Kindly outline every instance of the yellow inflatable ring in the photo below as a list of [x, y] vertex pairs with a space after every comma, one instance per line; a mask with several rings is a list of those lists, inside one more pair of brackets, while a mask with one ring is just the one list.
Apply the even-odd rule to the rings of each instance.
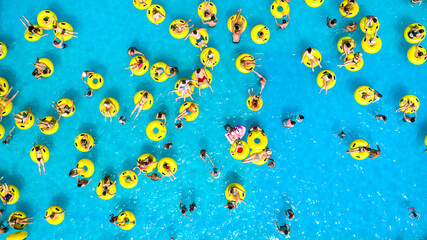
[[72, 100], [67, 98], [64, 98], [60, 99], [57, 103], [57, 105], [60, 105], [65, 104], [68, 108], [72, 108], [71, 109], [70, 113], [62, 112], [58, 112], [61, 116], [66, 117], [70, 117], [74, 114], [75, 110], [75, 105], [74, 105]]
[[[56, 22], [57, 22], [57, 17], [54, 12], [53, 12], [49, 10], [44, 10], [40, 12], [37, 17], [37, 21], [38, 25], [46, 30], [50, 30], [53, 29], [53, 23]], [[47, 20], [51, 18], [52, 16], [54, 20], [55, 21], [51, 21], [47, 24], [46, 25], [45, 20]]]
[[7, 54], [7, 46], [2, 42], [0, 42], [1, 46], [1, 50], [3, 54], [0, 56], [0, 60], [4, 58]]
[[154, 9], [157, 9], [155, 10], [159, 12], [165, 17], [160, 17], [162, 18], [157, 22], [158, 24], [164, 21], [164, 20], [166, 16], [166, 13], [163, 7], [157, 4], [152, 4], [154, 5], [149, 6], [147, 12], [147, 17], [149, 20], [151, 22], [155, 24], [157, 24], [156, 23], [153, 18], [154, 13]]
[[216, 49], [211, 47], [207, 47], [201, 52], [200, 59], [202, 63], [203, 64], [204, 64], [208, 61], [208, 57], [207, 55], [210, 50], [213, 53], [214, 57], [213, 63], [211, 62], [210, 61], [207, 65], [206, 63], [206, 67], [211, 67], [216, 66], [219, 62], [220, 58], [220, 54], [219, 53]]
[[21, 231], [17, 232], [10, 234], [6, 237], [6, 240], [25, 240], [27, 238], [28, 234], [28, 232], [24, 231]]
[[[166, 68], [169, 66], [165, 63], [161, 62], [154, 63], [150, 70], [150, 75], [154, 81], [158, 82], [162, 82], [166, 81], [169, 77], [170, 73], [170, 69]], [[158, 68], [159, 68], [163, 69], [163, 73], [159, 76], [156, 77], [155, 73]]]
[[103, 79], [102, 75], [98, 73], [93, 73], [95, 74], [90, 74], [87, 81], [90, 88], [93, 89], [98, 89], [102, 87], [103, 85]]
[[258, 102], [258, 106], [259, 106], [258, 108], [254, 108], [252, 105], [252, 98], [250, 95], [247, 99], [246, 104], [247, 102], [247, 106], [250, 110], [254, 111], [258, 111], [262, 108], [263, 104], [263, 101], [261, 97], [260, 96], [256, 96], [256, 98]]
[[[200, 33], [201, 36], [204, 40], [204, 44], [205, 42], [206, 46], [209, 40], [209, 36], [207, 31], [205, 30], [201, 30]], [[197, 48], [201, 48], [197, 45], [197, 41], [194, 36], [190, 36], [189, 38], [192, 45]], [[200, 28], [196, 28], [192, 31], [199, 29]]]
[[[27, 30], [25, 30], [24, 36], [26, 40], [27, 40], [31, 42], [39, 41], [38, 40], [42, 37], [37, 35], [36, 35], [31, 32], [30, 32]], [[33, 26], [37, 31], [38, 34], [43, 35], [43, 29], [38, 25], [33, 25]]]
[[42, 133], [46, 135], [51, 135], [57, 132], [57, 131], [59, 127], [59, 123], [55, 117], [51, 116], [46, 116], [46, 117], [42, 119], [42, 121], [46, 121], [50, 122], [55, 121], [55, 125], [49, 130], [44, 130], [44, 129], [41, 125], [39, 128]]
[[135, 64], [139, 64], [137, 63], [142, 60], [142, 67], [141, 67], [137, 69], [133, 68], [134, 69], [136, 69], [133, 71], [134, 75], [140, 76], [144, 74], [148, 71], [149, 67], [149, 62], [145, 57], [141, 56], [136, 56], [131, 59], [129, 66], [131, 66]]
[[3, 93], [0, 93], [0, 97], [1, 97], [5, 96], [9, 89], [9, 85], [6, 79], [5, 79], [1, 77], [0, 78], [0, 84], [2, 87], [4, 91]]
[[413, 113], [417, 110], [419, 109], [420, 104], [419, 100], [416, 96], [412, 95], [406, 95], [400, 100], [399, 105], [399, 107], [403, 107], [407, 102], [407, 101], [411, 101], [413, 102], [415, 106], [415, 110], [412, 108], [406, 110], [405, 113], [409, 114]]
[[338, 41], [337, 46], [338, 50], [340, 53], [344, 53], [344, 50], [343, 45], [348, 42], [351, 43], [351, 48], [355, 49], [355, 43], [354, 39], [350, 38], [352, 37], [345, 36], [347, 37], [343, 37]]
[[245, 197], [245, 188], [241, 185], [237, 183], [230, 183], [232, 184], [228, 185], [225, 191], [225, 196], [227, 200], [234, 203], [235, 201], [231, 194], [229, 197], [229, 192], [231, 188], [237, 188], [244, 192], [242, 193], [238, 191], [240, 198], [241, 199], [243, 200]]
[[137, 0], [133, 0], [133, 4], [136, 8], [140, 10], [144, 10], [148, 8], [151, 5], [152, 1], [153, 0], [146, 0], [146, 2], [145, 3], [141, 3]]
[[[370, 148], [369, 144], [364, 140], [362, 139], [356, 139], [358, 140], [354, 140], [350, 145], [349, 150], [355, 149], [359, 148], [364, 147]], [[368, 157], [370, 153], [369, 151], [364, 151], [366, 152], [352, 152], [350, 153], [353, 158], [357, 160], [362, 160]]]
[[94, 165], [92, 161], [88, 159], [81, 159], [77, 164], [77, 168], [82, 168], [85, 170], [80, 170], [79, 175], [85, 178], [90, 178], [93, 174], [95, 169]]
[[[317, 49], [313, 48], [312, 49], [312, 55], [317, 58], [320, 63], [322, 58], [321, 54]], [[305, 57], [304, 55], [303, 62], [307, 67], [312, 68], [311, 63], [307, 55]], [[318, 62], [314, 62], [314, 65], [312, 66], [316, 67], [318, 66]], [[303, 56], [304, 54], [307, 50], [306, 49], [303, 53]]]
[[249, 57], [251, 59], [249, 60], [254, 60], [254, 57], [251, 55], [247, 53], [242, 53], [244, 54], [239, 55], [236, 60], [236, 67], [239, 71], [243, 73], [247, 73], [251, 72], [254, 68], [254, 66], [247, 68], [242, 66], [241, 61], [244, 57], [245, 58]]
[[424, 140], [425, 145], [427, 148], [427, 134]]
[[50, 72], [46, 74], [43, 74], [40, 76], [44, 77], [48, 77], [52, 75], [54, 71], [54, 67], [53, 63], [48, 59], [46, 58], [42, 58], [38, 60], [38, 62], [46, 64], [48, 68], [50, 71]]
[[330, 74], [332, 75], [332, 80], [329, 80], [328, 86], [328, 90], [329, 89], [333, 88], [336, 83], [336, 75], [330, 70], [324, 70], [320, 72], [319, 73], [317, 77], [317, 83], [320, 88], [324, 87], [323, 76]]
[[111, 117], [113, 117], [117, 115], [119, 111], [119, 104], [116, 99], [109, 97], [107, 97], [102, 100], [99, 106], [100, 111], [102, 115], [106, 116], [104, 110], [105, 112], [103, 105], [106, 102], [111, 102], [114, 107], [113, 111], [109, 114], [111, 114]]
[[40, 151], [42, 151], [42, 156], [44, 160], [45, 164], [49, 159], [50, 155], [49, 149], [43, 145], [36, 145], [36, 146], [31, 148], [30, 153], [30, 158], [36, 163], [38, 163], [37, 158], [37, 150], [35, 149], [39, 149], [44, 148]]
[[[263, 131], [256, 130], [251, 132], [250, 132], [247, 138], [247, 142], [250, 148], [254, 149], [252, 150], [256, 150], [260, 149], [262, 150], [266, 148], [268, 143], [268, 139], [266, 135]], [[258, 141], [255, 140], [258, 139]]]
[[[146, 129], [146, 133], [149, 139], [153, 141], [159, 141], [163, 139], [166, 135], [167, 131], [167, 129], [163, 122], [162, 122], [158, 120], [154, 120], [147, 125]], [[154, 129], [157, 129], [157, 133], [154, 132]]]
[[134, 97], [134, 101], [135, 105], [139, 102], [140, 102], [144, 93], [144, 92], [148, 92], [149, 96], [148, 100], [145, 102], [142, 108], [143, 110], [147, 110], [151, 108], [153, 104], [153, 98], [152, 94], [147, 91], [142, 90], [142, 91], [137, 92]]
[[[234, 26], [232, 26], [232, 21], [233, 21], [236, 16], [237, 18], [237, 14], [235, 14], [231, 16], [228, 20], [227, 25], [230, 32], [233, 32]], [[244, 32], [247, 26], [247, 22], [244, 16], [242, 15], [240, 15], [240, 16], [243, 21], [243, 25], [242, 23], [241, 30], [242, 28], [241, 33], [243, 33]]]
[[[13, 219], [19, 218], [20, 219], [25, 219], [27, 217], [26, 214], [20, 211], [16, 211], [11, 214], [10, 215], [8, 219], [8, 223], [9, 222]], [[15, 224], [14, 223], [13, 228], [17, 230], [22, 230], [27, 225], [25, 224]]]
[[305, 0], [306, 3], [309, 7], [316, 8], [322, 5], [325, 2], [322, 0]]
[[[348, 14], [347, 18], [351, 18], [356, 16], [358, 14], [359, 10], [359, 8], [358, 3], [354, 3], [353, 8], [352, 6], [352, 10], [349, 11], [349, 16]], [[343, 0], [345, 1], [341, 2], [339, 10], [342, 15], [342, 16], [346, 16], [347, 15], [342, 8], [343, 7], [347, 5], [348, 1], [349, 0]]]
[[4, 126], [0, 124], [0, 139], [2, 139], [4, 137], [5, 133], [5, 131]]
[[179, 110], [180, 114], [181, 113], [185, 111], [191, 106], [192, 106], [197, 110], [194, 113], [188, 114], [185, 116], [186, 121], [193, 121], [197, 118], [199, 114], [199, 110], [198, 106], [194, 104], [191, 102], [184, 102], [181, 106]]
[[174, 26], [177, 24], [184, 24], [185, 22], [185, 26], [188, 27], [189, 25], [184, 20], [180, 19], [176, 19], [170, 24], [169, 31], [172, 36], [177, 39], [181, 39], [183, 38], [189, 33], [189, 29], [187, 28], [180, 33], [176, 33], [174, 30]]
[[8, 99], [7, 97], [5, 101], [2, 101], [0, 98], [0, 105], [4, 106], [3, 107], [3, 108], [2, 116], [4, 117], [11, 113], [13, 107], [13, 103], [11, 102], [7, 105], [5, 107], [4, 102], [8, 100]]
[[154, 171], [154, 170], [157, 166], [157, 160], [154, 155], [147, 153], [142, 154], [139, 158], [138, 157], [137, 163], [140, 163], [141, 162], [148, 157], [150, 157], [152, 160], [154, 164], [151, 165], [143, 170], [142, 171], [146, 173], [150, 173], [150, 172]]
[[[426, 35], [426, 29], [422, 24], [418, 23], [414, 23], [407, 26], [404, 31], [404, 37], [406, 40], [408, 42], [412, 44], [417, 44], [425, 39]], [[424, 33], [421, 34], [421, 38], [417, 39], [413, 38], [411, 40], [408, 35], [411, 30], [414, 26], [415, 27], [419, 30], [418, 31], [422, 29], [423, 31], [424, 29]]]
[[[178, 90], [178, 87], [181, 81], [187, 80], [189, 79], [183, 78], [179, 79], [175, 84], [175, 85], [174, 89], [177, 90]], [[193, 93], [194, 89], [194, 84], [190, 84], [190, 92]], [[179, 91], [174, 92], [179, 96], [182, 97], [182, 95], [180, 91], [178, 92]], [[188, 97], [190, 96], [188, 93], [187, 96], [184, 97]]]
[[[112, 195], [102, 195], [104, 189], [102, 188], [101, 187], [101, 182], [104, 180], [101, 180], [98, 184], [96, 188], [96, 193], [99, 197], [100, 198], [104, 200], [108, 200], [114, 197], [116, 193], [116, 184], [115, 184], [109, 188], [109, 192], [108, 193]], [[109, 183], [111, 184], [115, 183], [111, 180], [109, 180]]]
[[[25, 130], [31, 128], [35, 122], [35, 118], [33, 113], [31, 113], [28, 118], [26, 123], [22, 124], [18, 122], [15, 119], [15, 123], [18, 128], [22, 130]], [[25, 116], [30, 112], [25, 110], [26, 111], [22, 111], [18, 114]]]
[[46, 221], [51, 224], [53, 225], [57, 225], [61, 223], [64, 219], [65, 215], [62, 208], [58, 206], [52, 206], [48, 208], [45, 213], [45, 217], [47, 217], [55, 213], [61, 213], [61, 212], [63, 213], [57, 216], [53, 219], [47, 219]]
[[[271, 6], [270, 10], [272, 15], [276, 18], [282, 18], [287, 15], [289, 14], [290, 8], [288, 3], [284, 1], [279, 0], [275, 0], [271, 5]], [[280, 10], [279, 11], [279, 6], [282, 9]]]
[[[238, 160], [242, 160], [246, 158], [248, 156], [249, 152], [249, 144], [242, 140], [237, 140], [231, 145], [230, 149], [230, 153], [232, 157]], [[240, 153], [236, 151], [233, 155], [233, 153], [236, 149], [239, 142], [243, 145], [242, 146], [243, 149], [241, 153]]]
[[135, 225], [136, 221], [136, 219], [133, 213], [129, 211], [123, 211], [123, 212], [119, 214], [118, 219], [119, 227], [123, 229], [124, 230], [128, 230], [132, 229]]
[[[204, 70], [206, 74], [209, 85], [213, 84], [212, 83], [213, 78], [211, 73], [208, 69], [204, 69]], [[196, 77], [196, 72], [198, 69], [197, 69], [193, 72], [192, 76], [192, 80], [194, 80], [195, 81], [194, 86], [198, 88], [199, 87], [197, 83], [198, 79]], [[204, 82], [203, 81], [201, 88], [202, 89], [208, 88], [208, 85]], [[199, 69], [203, 69], [204, 68], [199, 68]]]
[[[68, 40], [72, 39], [72, 35], [75, 35], [73, 34], [67, 35], [63, 35], [62, 32], [58, 32], [55, 30], [54, 29], [54, 33], [57, 38], [61, 39], [61, 34], [62, 36], [64, 41], [68, 41]], [[74, 32], [72, 31], [74, 31], [72, 26], [69, 23], [65, 22], [61, 22], [56, 24], [59, 24], [61, 28], [66, 30]]]
[[172, 174], [175, 174], [177, 170], [177, 165], [175, 161], [171, 158], [169, 157], [165, 157], [160, 160], [158, 164], [158, 171], [164, 176], [170, 176], [167, 171], [163, 166], [167, 163], [170, 167]]
[[211, 15], [207, 16], [209, 17], [204, 17], [204, 2], [200, 3], [202, 4], [199, 4], [197, 12], [198, 12], [198, 16], [204, 21], [210, 21], [211, 19], [212, 14], [215, 15], [217, 14], [217, 9], [214, 3], [210, 2], [209, 7], [211, 11]]
[[[253, 162], [253, 164], [258, 165], [264, 165], [266, 162], [267, 164], [268, 158], [261, 158], [261, 159], [255, 162]], [[249, 155], [250, 156], [254, 155], [252, 154], [257, 154], [262, 152], [263, 151], [265, 150], [263, 149], [252, 149]]]
[[[10, 190], [13, 194], [13, 195], [12, 199], [8, 202], [6, 203], [9, 205], [14, 204], [19, 200], [19, 196], [20, 197], [18, 188], [16, 186], [8, 184], [9, 191]], [[5, 195], [5, 191], [3, 187], [0, 187], [0, 194], [4, 199]]]
[[[415, 46], [410, 47], [407, 53], [407, 57], [408, 59], [412, 64], [419, 65], [423, 64], [426, 61], [427, 57], [415, 57], [416, 52], [416, 45], [413, 45]], [[421, 46], [418, 46], [418, 52], [420, 52], [424, 55], [427, 55], [427, 53], [426, 49]]]
[[[359, 86], [354, 93], [354, 97], [358, 104], [359, 103], [361, 105], [367, 105], [371, 103], [374, 99], [375, 98], [374, 95], [375, 94], [373, 90], [368, 86]], [[365, 99], [361, 97], [359, 92], [361, 92], [361, 91], [366, 93], [367, 94], [373, 96], [366, 99]]]
[[[136, 173], [131, 170], [125, 170], [120, 174], [119, 181], [121, 185], [125, 188], [130, 189], [136, 186], [138, 182], [138, 177]], [[128, 181], [129, 178], [132, 181]]]
[[[254, 42], [258, 44], [263, 44], [267, 42], [269, 40], [270, 36], [270, 30], [264, 25], [256, 25], [251, 31], [251, 37]], [[260, 37], [259, 34], [261, 32], [263, 33], [263, 37]]]
[[[347, 65], [344, 67], [350, 71], [358, 71], [362, 68], [364, 64], [363, 57], [360, 57], [360, 62], [356, 65], [350, 64], [352, 65]], [[354, 53], [352, 53], [348, 55], [344, 58], [344, 62], [350, 59], [353, 59], [354, 57]]]
[[[373, 46], [369, 46], [368, 41], [367, 43], [366, 35], [362, 40], [361, 45], [364, 51], [371, 54], [377, 53], [381, 48], [382, 46], [382, 42], [378, 35], [377, 37], [376, 35], [375, 44]], [[370, 38], [374, 36], [369, 36]]]
[[[94, 141], [94, 137], [87, 133], [80, 133], [75, 139], [75, 146], [77, 149], [78, 150], [82, 152], [86, 152], [90, 151], [93, 147], [94, 145], [95, 147]], [[83, 145], [82, 147], [81, 140], [85, 137], [87, 137], [87, 141], [88, 149], [86, 149]]]
[[362, 31], [363, 32], [369, 34], [369, 35], [372, 34], [372, 35], [376, 33], [375, 32], [379, 30], [380, 24], [378, 20], [377, 23], [375, 23], [373, 22], [371, 27], [365, 28], [366, 23], [367, 21], [367, 17], [365, 17], [361, 19], [360, 24], [360, 28]]

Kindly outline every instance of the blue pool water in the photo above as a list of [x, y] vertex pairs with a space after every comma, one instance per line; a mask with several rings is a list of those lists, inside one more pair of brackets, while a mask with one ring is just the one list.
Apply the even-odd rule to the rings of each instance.
[[[21, 196], [17, 204], [4, 207], [2, 222], [14, 211], [22, 211], [34, 218], [34, 224], [25, 227], [30, 239], [183, 239], [278, 239], [284, 237], [277, 232], [275, 222], [291, 225], [291, 237], [297, 239], [427, 239], [426, 209], [427, 189], [424, 137], [427, 133], [426, 65], [414, 66], [407, 60], [406, 53], [411, 45], [403, 39], [403, 29], [415, 21], [427, 25], [427, 5], [413, 6], [406, 1], [359, 1], [360, 11], [355, 18], [342, 21], [338, 9], [339, 1], [326, 1], [321, 7], [314, 9], [297, 0], [291, 1], [291, 20], [288, 29], [278, 31], [269, 10], [270, 1], [217, 1], [219, 24], [208, 31], [210, 36], [209, 46], [218, 49], [222, 58], [213, 71], [213, 94], [206, 88], [200, 97], [194, 94], [195, 101], [199, 104], [200, 114], [196, 122], [184, 122], [184, 129], [177, 130], [172, 123], [183, 101], [174, 102], [176, 95], [168, 93], [179, 78], [190, 77], [193, 71], [200, 67], [199, 50], [186, 41], [170, 37], [168, 26], [175, 18], [191, 19], [197, 28], [203, 26], [196, 10], [200, 1], [154, 1], [166, 8], [166, 21], [157, 26], [148, 21], [145, 11], [135, 9], [131, 1], [0, 1], [0, 40], [8, 45], [8, 54], [0, 63], [0, 76], [6, 78], [20, 93], [14, 101], [13, 113], [25, 110], [31, 105], [36, 117], [57, 116], [50, 104], [64, 97], [74, 99], [77, 111], [72, 117], [61, 119], [58, 132], [50, 136], [43, 135], [35, 126], [25, 132], [16, 128], [11, 144], [0, 146], [1, 161], [0, 174], [6, 182], [19, 188]], [[178, 162], [177, 181], [166, 179], [156, 182], [141, 176], [137, 188], [125, 189], [118, 184], [116, 196], [107, 202], [96, 197], [95, 186], [106, 173], [118, 181], [119, 173], [136, 166], [136, 160], [142, 153], [152, 153], [159, 159], [170, 156]], [[383, 43], [381, 51], [373, 55], [365, 54], [359, 45], [363, 35], [359, 29], [351, 35], [357, 42], [356, 51], [362, 51], [365, 65], [358, 73], [335, 67], [341, 63], [336, 46], [338, 39], [346, 35], [340, 29], [352, 20], [358, 22], [365, 15], [376, 15], [382, 23], [378, 33]], [[230, 156], [223, 126], [227, 124], [250, 127], [256, 123], [265, 130], [276, 162], [276, 168], [240, 163]], [[53, 10], [61, 21], [70, 22], [80, 38], [68, 41], [66, 50], [58, 50], [52, 46], [53, 32], [35, 43], [24, 40], [24, 28], [18, 19], [23, 13], [34, 24], [38, 13], [45, 9]], [[141, 113], [136, 121], [129, 119], [128, 125], [106, 122], [97, 108], [104, 97], [115, 97], [120, 103], [120, 115], [128, 117], [134, 107], [133, 95], [140, 90], [147, 90], [154, 95], [154, 107]], [[161, 61], [179, 68], [179, 75], [162, 83], [154, 82], [149, 75], [129, 77], [127, 48], [133, 46], [145, 53], [151, 65]], [[263, 94], [264, 106], [259, 112], [251, 112], [245, 105], [248, 89], [260, 90], [258, 79], [253, 73], [241, 74], [235, 67], [236, 56], [246, 52], [261, 58], [262, 67], [255, 69], [268, 78]], [[337, 73], [337, 83], [327, 96], [317, 94], [319, 89], [315, 81], [319, 68], [314, 73], [300, 62], [302, 51], [310, 46], [321, 51], [323, 69], [329, 69]], [[361, 137], [373, 145], [378, 141], [382, 152], [378, 159], [357, 161], [344, 153], [352, 141]], [[90, 158], [95, 164], [94, 181], [84, 188], [76, 188], [76, 178], [68, 178], [68, 172], [81, 158]], [[401, 113], [395, 113], [400, 98], [407, 94], [415, 94], [421, 101], [417, 122], [411, 124], [401, 122]], [[152, 142], [146, 137], [145, 128], [160, 110], [166, 112], [168, 132], [164, 141]], [[232, 182], [241, 183], [247, 191], [246, 202], [233, 211], [225, 209], [224, 189]], [[46, 164], [46, 176], [40, 176], [36, 165], [28, 155], [34, 141], [46, 142], [52, 156]], [[226, 27], [226, 20], [240, 8], [249, 25], [238, 44], [231, 43], [231, 34]], [[106, 81], [92, 99], [83, 97], [86, 86], [79, 78], [83, 70], [91, 70], [101, 73]], [[353, 97], [354, 89], [367, 84], [385, 96], [378, 102], [367, 106], [358, 105]], [[34, 56], [50, 58], [56, 67], [52, 77], [36, 80], [32, 76]], [[136, 217], [136, 225], [131, 231], [125, 231], [109, 223], [109, 214], [117, 214], [124, 210], [132, 211]], [[96, 137], [97, 145], [89, 153], [81, 153], [73, 146], [75, 137], [82, 132], [87, 132]], [[58, 205], [67, 210], [64, 222], [56, 227], [43, 220], [45, 210], [52, 205]], [[257, 45], [250, 39], [250, 29], [257, 24], [264, 24], [271, 29], [271, 38], [267, 44]], [[211, 179], [208, 170], [211, 166], [198, 157], [200, 149], [207, 149], [217, 166], [224, 167], [219, 179]], [[292, 129], [284, 129], [280, 120], [295, 114], [304, 114], [305, 120]], [[189, 220], [181, 215], [178, 206], [181, 198], [187, 206], [194, 200], [198, 207]], [[419, 221], [409, 219], [408, 207], [415, 207], [422, 215]], [[327, 16], [338, 19], [339, 25], [332, 29], [326, 28]], [[333, 134], [344, 128], [348, 135], [341, 144]], [[8, 131], [15, 124], [10, 114], [1, 123]], [[386, 114], [389, 119], [386, 124], [375, 122], [375, 114]], [[296, 216], [293, 220], [284, 219], [287, 208], [293, 208]], [[163, 146], [168, 140], [173, 142], [172, 149], [164, 150]]]

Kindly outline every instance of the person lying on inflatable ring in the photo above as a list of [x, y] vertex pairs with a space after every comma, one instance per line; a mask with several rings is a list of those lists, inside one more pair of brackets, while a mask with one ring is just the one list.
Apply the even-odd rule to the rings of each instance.
[[264, 158], [265, 158], [269, 159], [272, 154], [272, 151], [269, 149], [267, 148], [262, 151], [263, 152], [253, 154], [249, 156], [249, 157], [241, 161], [243, 163], [249, 163], [256, 162]]
[[149, 156], [147, 157], [141, 161], [138, 161], [137, 164], [138, 164], [137, 166], [133, 168], [133, 170], [138, 169], [140, 170], [139, 175], [138, 173], [138, 177], [141, 173], [142, 172], [146, 169], [152, 165], [156, 164], [155, 160], [154, 162], [153, 159]]
[[14, 197], [14, 193], [11, 191], [10, 190], [7, 183], [4, 183], [0, 186], [3, 188], [4, 192], [4, 197], [2, 196], [3, 194], [1, 195], [0, 196], [1, 199], [4, 205], [5, 205], [9, 202], [12, 201], [13, 197]]
[[244, 22], [243, 18], [241, 18], [241, 9], [239, 9], [238, 12], [237, 16], [233, 19], [231, 23], [232, 27], [232, 42], [235, 43], [239, 43], [240, 41], [240, 37], [242, 33]]
[[246, 206], [246, 202], [242, 199], [241, 198], [239, 192], [243, 194], [245, 194], [245, 192], [238, 188], [234, 187], [233, 187], [229, 189], [228, 196], [232, 196], [234, 200], [233, 204], [234, 204], [236, 208], [238, 208], [238, 204], [239, 202], [243, 202]]

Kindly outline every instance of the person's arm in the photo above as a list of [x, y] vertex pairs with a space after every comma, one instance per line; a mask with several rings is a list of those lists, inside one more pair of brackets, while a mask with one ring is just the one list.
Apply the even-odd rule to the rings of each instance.
[[[412, 216], [413, 213], [411, 212], [409, 215], [410, 218], [413, 219], [414, 219]], [[1, 194], [0, 196], [1, 198]]]
[[304, 51], [302, 58], [301, 63], [303, 63], [303, 60], [306, 55], [307, 55], [307, 51]]
[[414, 55], [417, 59], [418, 57], [418, 48], [420, 44], [419, 42], [416, 46], [415, 52]]
[[217, 172], [220, 173], [223, 167], [221, 167], [221, 169]]
[[280, 230], [280, 229], [277, 222], [276, 221], [276, 226], [277, 230], [281, 231]]
[[420, 214], [416, 213], [418, 214], [417, 220], [420, 218]]
[[180, 201], [180, 206], [179, 204], [180, 210], [182, 208], [181, 204], [182, 206], [182, 198]]

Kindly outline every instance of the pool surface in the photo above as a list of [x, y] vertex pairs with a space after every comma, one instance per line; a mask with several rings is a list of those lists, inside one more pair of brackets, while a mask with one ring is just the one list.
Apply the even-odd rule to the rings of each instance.
[[[42, 134], [36, 126], [28, 130], [15, 129], [11, 144], [0, 146], [1, 165], [0, 174], [4, 181], [19, 187], [20, 199], [16, 204], [3, 206], [3, 216], [0, 220], [7, 224], [7, 218], [13, 211], [22, 211], [34, 218], [34, 224], [25, 227], [30, 239], [56, 240], [61, 239], [212, 239], [280, 239], [285, 237], [276, 230], [275, 223], [291, 225], [290, 239], [427, 239], [427, 165], [424, 141], [427, 131], [427, 65], [412, 65], [405, 54], [411, 45], [402, 37], [405, 26], [417, 22], [427, 26], [427, 3], [415, 6], [407, 1], [358, 1], [361, 10], [355, 18], [342, 20], [338, 8], [340, 1], [326, 1], [320, 8], [311, 8], [303, 1], [294, 0], [289, 3], [291, 20], [287, 29], [279, 31], [270, 12], [271, 1], [216, 1], [219, 22], [215, 28], [207, 28], [210, 38], [208, 46], [218, 49], [222, 58], [213, 71], [212, 91], [204, 89], [200, 98], [195, 91], [194, 102], [199, 103], [200, 115], [194, 122], [184, 122], [184, 129], [175, 129], [173, 122], [183, 101], [170, 92], [179, 78], [190, 78], [195, 69], [201, 67], [199, 49], [192, 46], [190, 42], [174, 38], [169, 34], [168, 25], [175, 19], [192, 20], [196, 27], [204, 27], [196, 11], [201, 1], [153, 1], [166, 9], [166, 20], [157, 26], [147, 19], [145, 10], [137, 10], [130, 1], [35, 1], [0, 1], [0, 40], [8, 46], [8, 54], [0, 63], [0, 75], [14, 87], [11, 94], [21, 91], [13, 102], [13, 112], [17, 113], [31, 106], [36, 117], [58, 116], [51, 103], [65, 97], [75, 100], [76, 112], [72, 117], [60, 119], [58, 132], [49, 136]], [[224, 124], [250, 126], [257, 125], [266, 131], [276, 167], [243, 164], [231, 157], [224, 129]], [[336, 67], [342, 63], [336, 46], [338, 39], [348, 35], [340, 30], [351, 21], [359, 22], [366, 15], [377, 15], [381, 24], [378, 34], [382, 40], [382, 49], [376, 54], [365, 53], [359, 44], [364, 36], [360, 29], [349, 35], [357, 41], [356, 51], [363, 52], [364, 66], [358, 73]], [[55, 12], [59, 20], [70, 23], [79, 37], [66, 42], [68, 48], [61, 50], [52, 47], [53, 31], [46, 31], [49, 35], [36, 42], [27, 42], [19, 18], [23, 13], [31, 22], [36, 23], [37, 14], [46, 8]], [[140, 174], [138, 186], [126, 190], [118, 182], [119, 174], [136, 166], [136, 160], [142, 153], [152, 153], [158, 160], [169, 156], [178, 163], [177, 180], [172, 182], [167, 177], [155, 182]], [[130, 77], [128, 49], [132, 46], [145, 53], [150, 65], [160, 61], [179, 68], [178, 75], [161, 83], [153, 81], [149, 74]], [[249, 88], [258, 93], [260, 85], [254, 73], [240, 73], [235, 66], [235, 59], [242, 53], [251, 53], [263, 65], [255, 69], [268, 79], [262, 96], [265, 106], [258, 112], [250, 111], [245, 104]], [[330, 69], [338, 76], [335, 87], [319, 95], [316, 80], [320, 67], [314, 73], [300, 62], [303, 51], [309, 46], [321, 51], [323, 69]], [[352, 141], [361, 138], [373, 145], [378, 142], [382, 152], [379, 158], [359, 161], [344, 153]], [[93, 180], [86, 188], [76, 188], [77, 179], [68, 177], [68, 173], [82, 157], [91, 159], [95, 165]], [[403, 123], [402, 114], [396, 112], [400, 98], [408, 94], [416, 95], [421, 102], [416, 123]], [[161, 142], [150, 141], [145, 133], [147, 124], [154, 120], [157, 112], [166, 112], [168, 133]], [[104, 97], [113, 97], [120, 102], [119, 116], [127, 116], [127, 125], [119, 124], [116, 116], [111, 124], [99, 113], [99, 104]], [[46, 164], [46, 175], [40, 176], [35, 163], [30, 159], [29, 152], [35, 140], [39, 143], [47, 142], [51, 157]], [[234, 182], [242, 184], [246, 190], [246, 202], [233, 211], [226, 209], [225, 187]], [[238, 44], [233, 44], [225, 22], [240, 9], [249, 23]], [[102, 74], [105, 82], [92, 98], [82, 97], [87, 87], [81, 79], [81, 72], [91, 70]], [[141, 112], [136, 121], [129, 116], [134, 107], [133, 96], [140, 90], [148, 90], [154, 97], [153, 108]], [[364, 107], [354, 100], [354, 90], [361, 85], [371, 86], [384, 96], [377, 102]], [[107, 174], [117, 183], [117, 195], [106, 202], [97, 197], [95, 190], [97, 183]], [[38, 80], [31, 75], [36, 56], [49, 58], [56, 67], [52, 76]], [[109, 222], [109, 214], [118, 214], [126, 209], [136, 215], [136, 226], [127, 232]], [[73, 146], [75, 137], [83, 131], [95, 135], [97, 144], [90, 152], [82, 153]], [[64, 221], [59, 225], [51, 225], [43, 219], [45, 210], [52, 205], [58, 205], [67, 210]], [[257, 45], [250, 39], [250, 30], [257, 24], [265, 24], [271, 30], [271, 37], [267, 44]], [[220, 178], [213, 180], [208, 171], [212, 166], [199, 158], [200, 149], [206, 149], [217, 167], [223, 167]], [[284, 128], [280, 121], [296, 114], [304, 114], [305, 120], [290, 129]], [[199, 208], [188, 214], [191, 219], [182, 216], [178, 206], [181, 199], [187, 206], [194, 201]], [[8, 132], [15, 124], [11, 113], [0, 122]], [[408, 207], [415, 207], [422, 217], [418, 221], [410, 219]], [[326, 26], [326, 17], [338, 18], [338, 25], [331, 29]], [[387, 124], [379, 123], [374, 119], [377, 114], [388, 115]], [[342, 142], [335, 136], [344, 126], [347, 135]], [[293, 208], [296, 216], [291, 220], [286, 219], [285, 210]], [[169, 141], [173, 142], [173, 148], [166, 150], [162, 146]]]

